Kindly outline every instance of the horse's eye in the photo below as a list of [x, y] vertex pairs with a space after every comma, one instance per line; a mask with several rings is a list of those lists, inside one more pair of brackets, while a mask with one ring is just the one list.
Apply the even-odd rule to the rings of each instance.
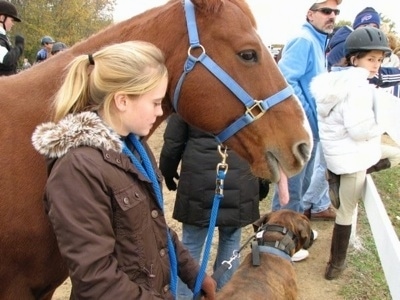
[[247, 50], [239, 53], [240, 58], [247, 62], [257, 62], [258, 59], [257, 54], [254, 50]]

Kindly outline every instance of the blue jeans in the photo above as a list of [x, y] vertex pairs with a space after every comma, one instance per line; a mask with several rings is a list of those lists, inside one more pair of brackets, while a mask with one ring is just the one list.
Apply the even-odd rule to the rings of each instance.
[[[229, 260], [232, 256], [234, 250], [239, 250], [241, 237], [241, 228], [233, 227], [222, 227], [218, 227], [218, 236], [219, 236], [217, 253], [213, 268], [214, 271], [221, 265], [224, 260]], [[201, 264], [200, 260], [207, 235], [208, 227], [200, 227], [183, 223], [182, 226], [182, 242], [189, 251], [193, 258]], [[217, 283], [217, 290], [221, 289], [229, 280], [239, 266], [239, 259], [237, 258], [232, 263], [232, 268], [226, 271], [223, 276], [221, 276]], [[192, 300], [193, 294], [191, 290], [187, 286], [187, 285], [180, 280], [178, 280], [178, 293], [177, 300]]]
[[314, 172], [312, 176], [310, 184], [306, 192], [303, 197], [303, 205], [305, 210], [311, 209], [311, 213], [318, 213], [328, 209], [331, 203], [329, 195], [329, 185], [326, 179], [326, 171], [327, 167], [322, 148], [321, 143], [318, 143], [318, 146], [316, 150], [314, 166]]
[[[277, 185], [275, 185], [275, 190], [272, 202], [272, 210], [274, 211], [282, 209], [288, 209], [302, 213], [311, 207], [313, 212], [317, 212], [325, 210], [330, 204], [330, 200], [328, 192], [328, 184], [325, 179], [325, 169], [327, 168], [322, 166], [320, 158], [323, 155], [320, 143], [314, 140], [314, 143], [310, 158], [308, 162], [298, 174], [288, 179], [289, 197], [289, 201], [287, 205], [282, 207], [279, 202], [279, 195]], [[315, 172], [315, 166], [321, 166], [318, 170], [318, 176], [312, 176]], [[326, 164], [324, 158], [322, 163]], [[319, 164], [315, 164], [317, 160]], [[319, 155], [318, 159], [315, 158]]]

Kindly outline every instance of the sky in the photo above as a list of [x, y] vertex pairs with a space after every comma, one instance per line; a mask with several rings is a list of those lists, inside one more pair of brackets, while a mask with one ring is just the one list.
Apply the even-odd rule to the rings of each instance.
[[[305, 21], [305, 17], [307, 10], [312, 4], [314, 0], [289, 0], [283, 1], [261, 0], [247, 0], [257, 21], [258, 32], [265, 44], [284, 44], [290, 37]], [[369, 6], [374, 8], [377, 12], [390, 19], [396, 24], [396, 32], [400, 34], [400, 14], [398, 8], [399, 0], [343, 0], [339, 8], [341, 12], [336, 21], [344, 20], [352, 22], [357, 14], [364, 8]], [[114, 20], [119, 21], [126, 19], [145, 11], [151, 8], [165, 4], [168, 0], [117, 0], [114, 16]]]

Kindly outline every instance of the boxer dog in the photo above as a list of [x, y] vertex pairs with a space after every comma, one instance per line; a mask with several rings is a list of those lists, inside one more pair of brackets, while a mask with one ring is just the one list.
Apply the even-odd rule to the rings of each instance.
[[273, 300], [281, 300], [298, 299], [298, 292], [296, 275], [291, 258], [293, 254], [302, 248], [306, 249], [310, 247], [314, 238], [309, 219], [302, 214], [289, 210], [279, 210], [265, 215], [252, 224], [256, 233], [255, 238], [252, 243], [252, 251], [244, 259], [231, 279], [217, 294], [217, 299], [241, 300], [245, 299], [254, 300], [264, 299]]

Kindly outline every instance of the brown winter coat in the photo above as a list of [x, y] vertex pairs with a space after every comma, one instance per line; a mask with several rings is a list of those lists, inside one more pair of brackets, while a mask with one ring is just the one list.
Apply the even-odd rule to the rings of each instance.
[[[43, 124], [37, 128], [32, 138], [35, 148], [42, 154], [52, 159], [49, 165], [49, 176], [46, 187], [45, 204], [58, 241], [60, 251], [68, 266], [73, 287], [71, 299], [173, 299], [169, 290], [170, 274], [170, 266], [167, 243], [167, 227], [164, 213], [158, 206], [150, 183], [133, 165], [127, 156], [121, 153], [122, 144], [118, 135], [105, 126], [96, 114], [87, 112], [73, 116], [69, 116], [58, 124], [51, 123]], [[178, 263], [178, 275], [193, 288], [199, 268], [197, 264], [183, 247], [175, 232], [171, 231], [176, 248]], [[162, 177], [156, 167], [157, 176], [161, 184]], [[154, 156], [150, 155], [155, 166]]]

